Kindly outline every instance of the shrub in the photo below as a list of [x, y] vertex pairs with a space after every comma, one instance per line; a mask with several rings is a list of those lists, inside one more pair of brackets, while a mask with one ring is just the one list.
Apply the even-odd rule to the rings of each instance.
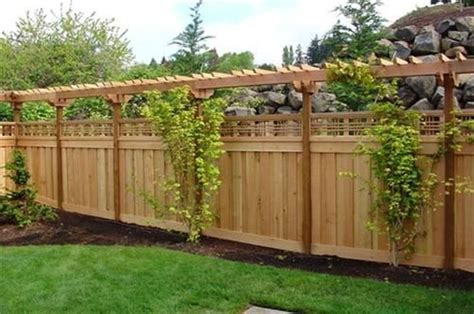
[[26, 159], [22, 151], [15, 149], [12, 154], [12, 160], [5, 165], [7, 172], [6, 178], [12, 180], [15, 185], [15, 189], [11, 190], [7, 189], [6, 195], [2, 197], [0, 205], [0, 215], [21, 227], [25, 227], [30, 225], [35, 222], [45, 220], [52, 220], [57, 217], [55, 211], [50, 207], [36, 203], [36, 197], [37, 193], [36, 189], [29, 184], [29, 180], [31, 176], [26, 166]]

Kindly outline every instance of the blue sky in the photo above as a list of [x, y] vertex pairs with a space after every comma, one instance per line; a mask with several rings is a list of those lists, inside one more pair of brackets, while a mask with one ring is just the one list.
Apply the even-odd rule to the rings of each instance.
[[[316, 33], [322, 36], [338, 19], [333, 11], [334, 7], [345, 2], [344, 0], [205, 0], [202, 11], [206, 32], [216, 37], [208, 42], [208, 46], [216, 48], [220, 54], [230, 51], [252, 51], [255, 55], [257, 63], [269, 62], [280, 63], [282, 47], [291, 44], [295, 46], [299, 43], [305, 48]], [[114, 17], [118, 26], [128, 30], [127, 36], [130, 40], [137, 62], [148, 62], [153, 56], [158, 60], [173, 53], [176, 47], [168, 46], [169, 42], [185, 27], [189, 20], [189, 7], [195, 4], [194, 0], [87, 0], [73, 0], [72, 4], [75, 9], [89, 13], [96, 11], [99, 17]], [[3, 12], [0, 21], [0, 30], [9, 30], [13, 28], [18, 17], [23, 16], [27, 10], [32, 10], [42, 7], [49, 10], [57, 10], [61, 2], [70, 2], [62, 0], [16, 0], [10, 2]], [[428, 4], [430, 0], [386, 0], [379, 12], [390, 22], [409, 11]]]

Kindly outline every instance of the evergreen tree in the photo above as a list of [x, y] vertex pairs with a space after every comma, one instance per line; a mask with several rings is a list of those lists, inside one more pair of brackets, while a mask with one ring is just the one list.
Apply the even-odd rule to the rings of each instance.
[[208, 49], [205, 41], [214, 37], [206, 35], [202, 25], [203, 21], [201, 17], [200, 10], [202, 4], [202, 0], [199, 0], [194, 7], [191, 8], [191, 22], [186, 27], [184, 31], [174, 38], [170, 44], [178, 46], [179, 50], [173, 55], [174, 59], [173, 65], [177, 73], [188, 74], [195, 72], [203, 72], [206, 68], [206, 53]]
[[156, 58], [152, 58], [149, 64], [149, 67], [153, 68], [157, 68], [158, 66], [158, 64], [156, 60], [154, 59]]
[[383, 36], [382, 32], [384, 20], [379, 14], [378, 9], [381, 4], [381, 0], [348, 0], [347, 4], [336, 7], [335, 11], [350, 21], [350, 25], [343, 25], [339, 20], [330, 32], [326, 35], [325, 42], [331, 54], [341, 57], [354, 59], [367, 56], [379, 48], [378, 42]]
[[294, 55], [293, 47], [291, 45], [289, 46], [285, 46], [283, 49], [282, 59], [282, 63], [284, 66], [293, 65], [295, 60]]
[[296, 49], [295, 56], [295, 65], [301, 65], [306, 63], [305, 57], [304, 57], [301, 45], [299, 44], [298, 44]]

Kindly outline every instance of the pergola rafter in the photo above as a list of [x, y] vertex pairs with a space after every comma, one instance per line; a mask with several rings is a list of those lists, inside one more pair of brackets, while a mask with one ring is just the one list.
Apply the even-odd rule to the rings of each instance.
[[[21, 91], [5, 91], [0, 94], [0, 101], [14, 102], [45, 101], [55, 104], [59, 100], [92, 97], [101, 97], [113, 94], [131, 95], [154, 90], [163, 91], [186, 85], [195, 90], [210, 90], [214, 89], [263, 85], [286, 84], [299, 81], [323, 82], [327, 80], [327, 70], [307, 65], [295, 66], [280, 67], [275, 71], [260, 69], [232, 71], [232, 74], [214, 72], [210, 73], [193, 74], [189, 76], [168, 76], [155, 79], [143, 79], [118, 82], [101, 82], [94, 84], [85, 84], [25, 90]], [[383, 78], [436, 75], [441, 77], [446, 74], [474, 73], [474, 60], [465, 58], [461, 53], [453, 60], [440, 53], [438, 63], [423, 63], [421, 59], [414, 57], [407, 61], [396, 58], [392, 61], [384, 59], [377, 59], [377, 65], [371, 66], [377, 77]], [[355, 61], [356, 66], [361, 64]]]

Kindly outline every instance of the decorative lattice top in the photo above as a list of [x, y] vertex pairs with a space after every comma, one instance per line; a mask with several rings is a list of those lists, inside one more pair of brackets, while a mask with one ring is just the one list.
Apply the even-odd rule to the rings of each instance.
[[238, 117], [227, 117], [221, 128], [221, 136], [226, 137], [280, 137], [285, 136], [294, 137], [298, 137], [302, 135], [301, 115], [262, 115], [260, 116]]
[[52, 137], [56, 136], [56, 126], [54, 122], [23, 122], [18, 124], [18, 136], [29, 136], [48, 137]]
[[156, 133], [151, 122], [145, 119], [131, 119], [129, 120], [122, 120], [120, 123], [119, 132], [119, 136], [129, 137], [132, 136], [156, 136]]
[[11, 137], [15, 135], [15, 123], [11, 122], [0, 122], [0, 137]]
[[89, 136], [96, 137], [102, 137], [113, 136], [113, 122], [108, 120], [106, 121], [66, 121], [62, 122], [62, 136], [67, 137], [85, 137]]

